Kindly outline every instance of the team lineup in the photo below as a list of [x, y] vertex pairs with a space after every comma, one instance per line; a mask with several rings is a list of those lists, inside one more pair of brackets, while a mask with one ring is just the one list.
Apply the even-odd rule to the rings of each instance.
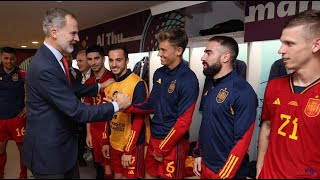
[[[87, 147], [92, 150], [97, 179], [183, 179], [188, 174], [186, 164], [191, 162], [193, 178], [209, 179], [214, 178], [236, 178], [245, 179], [249, 177], [249, 158], [248, 149], [252, 138], [257, 115], [258, 99], [253, 88], [234, 67], [239, 53], [239, 45], [233, 37], [215, 35], [208, 40], [202, 57], [199, 58], [206, 81], [201, 98], [202, 118], [195, 147], [190, 146], [189, 132], [199, 93], [199, 82], [197, 76], [184, 61], [182, 56], [188, 44], [188, 37], [185, 30], [177, 28], [161, 30], [155, 36], [159, 46], [159, 55], [162, 67], [158, 68], [153, 75], [151, 92], [149, 91], [147, 82], [128, 68], [129, 59], [127, 46], [119, 44], [109, 45], [105, 53], [103, 46], [90, 45], [85, 49], [78, 51], [76, 58], [79, 69], [72, 68], [72, 54], [75, 44], [79, 42], [77, 18], [69, 11], [59, 8], [52, 8], [45, 13], [42, 24], [45, 37], [43, 43], [31, 60], [27, 72], [15, 65], [17, 51], [11, 47], [3, 47], [1, 51], [0, 86], [0, 179], [4, 179], [5, 166], [7, 161], [6, 148], [9, 140], [14, 140], [20, 153], [20, 170], [19, 179], [27, 179], [27, 168], [35, 179], [80, 179], [79, 166], [87, 166], [83, 156]], [[277, 53], [282, 55], [283, 66], [289, 73], [269, 80], [265, 91], [257, 150], [258, 154], [254, 178], [260, 179], [279, 178], [320, 178], [320, 144], [316, 139], [320, 129], [320, 10], [307, 10], [294, 16], [287, 21], [280, 36], [281, 46]], [[105, 66], [105, 56], [108, 56], [109, 71]]]

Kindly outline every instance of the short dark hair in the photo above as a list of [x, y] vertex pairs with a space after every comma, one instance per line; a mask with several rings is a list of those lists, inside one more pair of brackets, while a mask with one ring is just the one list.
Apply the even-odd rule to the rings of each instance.
[[158, 42], [162, 42], [168, 40], [173, 46], [180, 47], [183, 49], [182, 54], [186, 48], [188, 43], [188, 37], [186, 32], [185, 31], [185, 30], [178, 28], [171, 28], [173, 29], [163, 30], [156, 34], [156, 38]]
[[1, 50], [1, 54], [3, 54], [3, 52], [13, 54], [17, 55], [16, 54], [16, 49], [8, 46], [7, 47], [3, 47]]
[[109, 57], [109, 52], [113, 50], [123, 50], [125, 58], [128, 59], [128, 50], [125, 45], [119, 44], [114, 44], [110, 45], [108, 49], [108, 53], [107, 53]]
[[103, 58], [105, 55], [104, 50], [102, 46], [96, 45], [93, 45], [89, 46], [86, 50], [86, 55], [89, 53], [94, 52], [98, 52]]
[[238, 44], [232, 37], [226, 36], [215, 36], [211, 38], [210, 37], [209, 42], [211, 41], [215, 41], [219, 43], [220, 43], [220, 45], [225, 47], [229, 49], [230, 51], [231, 56], [230, 59], [231, 57], [231, 62], [233, 63], [237, 57], [239, 52], [239, 49]]
[[288, 28], [302, 25], [304, 26], [305, 34], [310, 35], [320, 36], [320, 11], [318, 10], [307, 10], [295, 15], [289, 19], [286, 23], [283, 29]]

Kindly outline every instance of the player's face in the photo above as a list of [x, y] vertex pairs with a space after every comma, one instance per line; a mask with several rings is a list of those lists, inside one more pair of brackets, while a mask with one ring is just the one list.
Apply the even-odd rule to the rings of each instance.
[[161, 63], [162, 65], [166, 66], [170, 69], [172, 69], [178, 65], [180, 61], [180, 58], [182, 53], [182, 49], [181, 47], [177, 47], [173, 46], [172, 45], [169, 41], [166, 40], [166, 41], [159, 42], [159, 49], [158, 56], [160, 57]]
[[312, 52], [313, 40], [308, 38], [311, 38], [306, 35], [304, 28], [303, 30], [304, 26], [300, 26], [292, 27], [284, 29], [281, 36], [280, 40], [282, 44], [278, 52], [280, 54], [282, 54], [283, 61], [285, 66], [287, 69], [296, 70], [301, 68], [306, 64], [307, 64], [310, 59], [312, 59]]
[[212, 77], [219, 73], [222, 67], [221, 59], [222, 55], [221, 51], [219, 48], [221, 47], [219, 43], [215, 41], [210, 41], [206, 47], [205, 51], [203, 52], [206, 53], [202, 56], [201, 60], [203, 65], [203, 71], [204, 75], [211, 77]]
[[108, 55], [109, 61], [109, 66], [112, 72], [115, 76], [120, 77], [123, 75], [127, 72], [127, 65], [129, 61], [129, 59], [126, 59], [124, 51], [121, 49], [115, 49], [117, 50], [113, 50], [109, 51]]
[[101, 55], [97, 52], [91, 52], [87, 54], [87, 58], [88, 62], [91, 66], [92, 71], [97, 73], [101, 71], [103, 69], [104, 65], [104, 60], [105, 62], [104, 56]]
[[58, 49], [60, 49], [62, 53], [72, 53], [72, 52], [74, 49], [74, 47], [73, 47], [76, 42], [79, 42], [78, 29], [78, 24], [76, 20], [69, 15], [67, 15], [66, 18], [66, 25], [60, 29], [58, 30], [59, 29], [54, 30], [53, 35], [54, 38], [56, 38], [57, 43], [60, 48]]
[[80, 72], [87, 72], [90, 68], [90, 67], [88, 63], [87, 58], [85, 53], [81, 53], [79, 54], [78, 54], [76, 58], [77, 62], [77, 66], [78, 66]]
[[6, 71], [10, 71], [14, 68], [16, 60], [16, 58], [15, 54], [11, 53], [9, 53], [3, 52], [1, 55], [1, 59], [3, 66]]

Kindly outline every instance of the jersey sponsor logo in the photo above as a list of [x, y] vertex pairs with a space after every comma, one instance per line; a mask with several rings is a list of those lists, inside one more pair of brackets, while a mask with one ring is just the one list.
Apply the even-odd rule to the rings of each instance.
[[161, 84], [161, 79], [160, 77], [157, 81], [158, 84]]
[[175, 88], [176, 80], [175, 80], [171, 82], [169, 86], [168, 91], [170, 93], [174, 92]]
[[226, 97], [227, 97], [229, 92], [228, 93], [227, 88], [223, 89], [220, 89], [219, 93], [217, 94], [216, 99], [217, 103], [221, 103], [225, 101]]
[[17, 73], [14, 73], [12, 76], [12, 80], [14, 81], [18, 81], [19, 78]]
[[280, 99], [278, 97], [273, 103], [273, 104], [278, 105], [282, 104], [280, 103]]
[[131, 170], [127, 173], [130, 174], [134, 174], [134, 172], [135, 171]]
[[296, 106], [298, 106], [298, 102], [296, 101], [291, 101], [287, 104], [289, 105]]
[[312, 98], [309, 99], [304, 111], [305, 113], [308, 117], [315, 117], [319, 115], [320, 111], [320, 99]]
[[110, 126], [112, 130], [117, 131], [124, 131], [125, 127], [125, 124], [123, 123], [119, 123], [111, 121], [111, 122]]

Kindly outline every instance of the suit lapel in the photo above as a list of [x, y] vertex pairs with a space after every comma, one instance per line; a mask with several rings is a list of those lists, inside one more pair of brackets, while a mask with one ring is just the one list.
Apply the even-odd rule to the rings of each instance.
[[55, 66], [60, 67], [61, 71], [62, 69], [56, 58], [52, 52], [51, 53], [50, 49], [43, 44], [42, 45], [40, 48], [42, 52], [43, 52], [45, 56], [47, 56], [49, 61], [53, 63]]
[[[61, 66], [54, 55], [50, 50], [50, 49], [43, 44], [42, 44], [40, 48], [41, 53], [45, 54], [43, 55], [47, 57], [47, 59], [45, 60], [49, 61], [47, 62], [54, 66], [58, 69], [59, 73], [64, 74], [64, 76], [66, 75], [65, 74]], [[67, 81], [68, 81], [67, 78], [65, 78], [66, 80]]]

